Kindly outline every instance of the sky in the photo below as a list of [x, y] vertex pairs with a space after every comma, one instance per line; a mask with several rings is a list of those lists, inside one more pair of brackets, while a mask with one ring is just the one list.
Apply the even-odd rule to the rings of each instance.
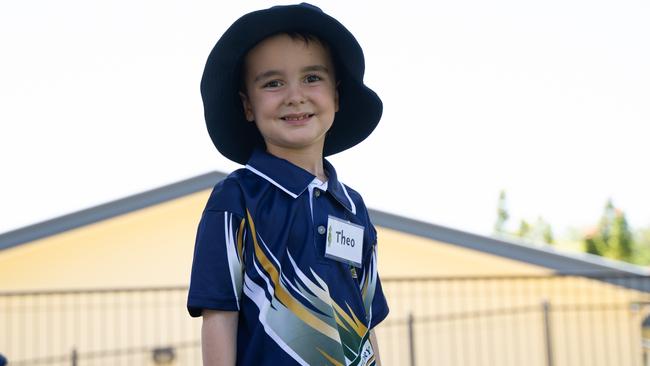
[[[329, 157], [342, 181], [362, 193], [368, 207], [481, 234], [491, 234], [500, 190], [506, 191], [513, 230], [521, 219], [532, 221], [541, 215], [559, 236], [570, 227], [584, 228], [596, 224], [608, 197], [625, 212], [632, 227], [650, 227], [650, 21], [650, 2], [639, 0], [604, 1], [552, 0], [541, 2], [505, 0], [415, 1], [329, 1], [313, 2], [341, 22], [358, 38], [366, 57], [365, 82], [384, 100], [384, 115], [372, 136], [351, 150]], [[224, 30], [242, 14], [276, 4], [265, 1], [124, 1], [29, 0], [0, 2], [0, 229], [1, 233], [213, 171], [231, 172], [239, 166], [219, 155], [209, 139], [204, 123], [199, 83], [207, 55]]]

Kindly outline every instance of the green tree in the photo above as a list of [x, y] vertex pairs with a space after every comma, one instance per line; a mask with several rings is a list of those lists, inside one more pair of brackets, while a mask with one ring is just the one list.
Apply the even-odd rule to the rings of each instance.
[[647, 266], [650, 265], [650, 227], [646, 227], [636, 230], [634, 233], [634, 242], [635, 244], [633, 248], [632, 262], [639, 265], [643, 265]]
[[507, 203], [506, 194], [505, 190], [501, 190], [499, 195], [497, 211], [497, 219], [495, 224], [494, 229], [495, 234], [501, 234], [505, 233], [505, 225], [509, 217], [507, 207]]
[[554, 240], [552, 229], [549, 223], [544, 220], [540, 215], [534, 224], [531, 239], [537, 242], [543, 242], [549, 244], [553, 244]]
[[529, 238], [532, 230], [531, 226], [527, 221], [522, 219], [520, 222], [519, 228], [516, 235], [522, 238]]
[[554, 238], [551, 226], [540, 215], [534, 224], [531, 224], [527, 221], [522, 219], [520, 222], [519, 228], [516, 234], [519, 237], [527, 239], [533, 242], [539, 243], [543, 242], [549, 244], [554, 244]]
[[586, 252], [626, 261], [633, 261], [635, 252], [634, 238], [623, 211], [616, 209], [611, 199], [608, 199], [596, 230], [586, 235], [583, 242], [583, 247]]
[[596, 255], [603, 255], [598, 245], [594, 234], [589, 234], [587, 235], [586, 235], [583, 241], [583, 250], [588, 253]]
[[535, 238], [537, 241], [541, 241], [547, 244], [553, 244], [554, 241], [553, 236], [553, 228], [552, 230], [551, 225], [547, 222], [540, 216], [535, 224]]
[[599, 222], [598, 226], [598, 230], [594, 238], [596, 244], [599, 248], [600, 254], [609, 257], [611, 252], [610, 241], [612, 226], [616, 214], [616, 210], [612, 200], [610, 197], [607, 201], [602, 215]]
[[555, 244], [553, 232], [551, 227], [550, 224], [546, 224], [543, 229], [542, 234], [543, 241], [549, 244]]
[[615, 215], [611, 224], [609, 243], [608, 247], [613, 258], [621, 260], [630, 261], [632, 258], [632, 251], [633, 243], [632, 232], [631, 232], [624, 213], [620, 210], [616, 210]]

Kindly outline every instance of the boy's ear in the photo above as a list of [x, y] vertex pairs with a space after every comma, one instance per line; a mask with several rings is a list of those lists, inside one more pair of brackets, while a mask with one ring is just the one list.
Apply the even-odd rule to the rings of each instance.
[[245, 117], [247, 121], [252, 122], [254, 121], [254, 116], [251, 103], [250, 102], [246, 94], [240, 91], [239, 93], [240, 99], [241, 99]]

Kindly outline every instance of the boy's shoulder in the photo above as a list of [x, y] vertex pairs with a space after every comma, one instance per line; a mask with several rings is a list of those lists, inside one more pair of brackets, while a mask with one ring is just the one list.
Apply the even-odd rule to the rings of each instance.
[[229, 174], [229, 175], [217, 183], [213, 188], [205, 208], [205, 210], [214, 211], [227, 211], [243, 217], [245, 215], [244, 188], [245, 181], [251, 179], [250, 173], [246, 168], [241, 168]]

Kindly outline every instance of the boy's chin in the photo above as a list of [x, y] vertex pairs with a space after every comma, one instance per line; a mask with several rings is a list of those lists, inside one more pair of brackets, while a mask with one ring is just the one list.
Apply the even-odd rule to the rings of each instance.
[[275, 151], [283, 151], [299, 153], [316, 152], [323, 152], [324, 145], [324, 141], [315, 141], [312, 139], [293, 139], [279, 142], [266, 142], [266, 150], [270, 152]]

